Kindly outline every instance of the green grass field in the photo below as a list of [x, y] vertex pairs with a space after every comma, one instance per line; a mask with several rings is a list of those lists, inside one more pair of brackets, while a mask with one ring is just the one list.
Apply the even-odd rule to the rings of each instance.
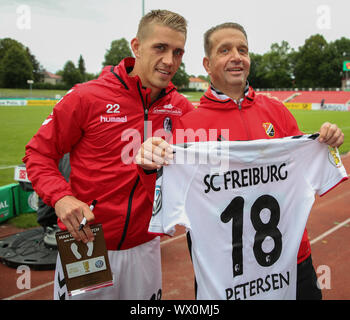
[[50, 98], [55, 99], [56, 95], [64, 96], [67, 91], [68, 90], [64, 90], [38, 89], [34, 89], [31, 91], [28, 89], [18, 89], [4, 88], [0, 88], [0, 98]]
[[188, 100], [196, 102], [199, 101], [202, 96], [203, 96], [204, 92], [197, 92], [193, 91], [195, 92], [184, 92], [182, 93]]
[[14, 174], [14, 168], [11, 167], [22, 163], [22, 157], [24, 156], [25, 146], [38, 129], [47, 116], [51, 113], [53, 107], [42, 106], [38, 107], [34, 106], [14, 107], [6, 107], [0, 106], [0, 113], [1, 124], [0, 129], [0, 148], [1, 152], [0, 161], [0, 186], [14, 182], [13, 178]]
[[[40, 127], [42, 123], [51, 112], [53, 107], [51, 106], [38, 106], [6, 107], [0, 106], [0, 117], [1, 121], [0, 132], [0, 148], [1, 152], [0, 161], [0, 186], [12, 183], [14, 183], [14, 166], [21, 164], [25, 149], [27, 143]], [[312, 133], [318, 131], [322, 123], [327, 122], [336, 123], [343, 131], [345, 135], [345, 141], [340, 150], [341, 154], [350, 151], [350, 112], [292, 110], [301, 130], [306, 133]], [[10, 223], [22, 228], [33, 227], [38, 225], [36, 221], [36, 213], [21, 215], [14, 218], [10, 219]], [[5, 89], [0, 89], [0, 97], [27, 97], [28, 90]], [[33, 97], [39, 97], [54, 98], [56, 94], [64, 95], [66, 91], [48, 90], [33, 90]], [[202, 92], [186, 92], [185, 94], [188, 99], [192, 101], [198, 101], [203, 94]]]
[[300, 130], [306, 133], [313, 133], [318, 131], [324, 122], [329, 122], [337, 124], [342, 130], [345, 136], [343, 145], [339, 148], [339, 152], [342, 154], [346, 153], [350, 151], [350, 112], [333, 111], [315, 110], [290, 110], [296, 119], [299, 126]]
[[[0, 163], [0, 186], [15, 182], [13, 179], [14, 171], [13, 166], [17, 165], [22, 163], [22, 157], [24, 156], [25, 146], [38, 129], [44, 120], [52, 111], [52, 107], [44, 106], [34, 106], [14, 107], [0, 106], [0, 113], [1, 124], [0, 129], [0, 148], [1, 152]], [[340, 148], [340, 153], [345, 153], [350, 151], [350, 112], [328, 111], [318, 111], [292, 110], [301, 130], [307, 133], [312, 133], [318, 131], [322, 123], [328, 121], [332, 123], [336, 123], [343, 131], [345, 135], [345, 142]], [[202, 92], [185, 92], [186, 96], [192, 101], [198, 101], [203, 94]], [[42, 96], [44, 90], [33, 90], [38, 97]], [[0, 89], [1, 93], [4, 89]]]

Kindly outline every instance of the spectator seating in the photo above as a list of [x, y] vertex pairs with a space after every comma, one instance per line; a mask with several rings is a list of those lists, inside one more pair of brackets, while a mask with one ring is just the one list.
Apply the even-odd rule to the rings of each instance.
[[350, 91], [259, 91], [256, 93], [265, 94], [271, 97], [274, 97], [284, 102], [307, 103], [321, 103], [324, 98], [324, 103], [333, 104], [350, 104]]

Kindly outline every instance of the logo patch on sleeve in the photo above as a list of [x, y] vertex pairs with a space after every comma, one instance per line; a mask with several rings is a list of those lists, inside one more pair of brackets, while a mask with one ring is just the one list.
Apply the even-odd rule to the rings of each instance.
[[339, 168], [342, 167], [342, 162], [337, 148], [333, 148], [329, 146], [328, 149], [329, 150], [328, 155], [329, 160], [334, 166]]
[[156, 185], [155, 190], [154, 200], [153, 205], [152, 216], [153, 216], [157, 215], [160, 211], [162, 207], [162, 194], [161, 187], [160, 185]]

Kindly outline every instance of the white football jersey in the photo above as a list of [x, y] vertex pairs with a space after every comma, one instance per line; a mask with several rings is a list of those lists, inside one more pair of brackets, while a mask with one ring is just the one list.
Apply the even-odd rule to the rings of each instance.
[[185, 226], [190, 233], [192, 243], [191, 254], [197, 285], [197, 299], [233, 300], [238, 299], [296, 299], [296, 289], [297, 254], [309, 213], [315, 198], [315, 193], [322, 195], [347, 178], [347, 174], [342, 164], [337, 150], [317, 141], [317, 134], [268, 140], [208, 142], [189, 143], [184, 147], [174, 146], [175, 153], [174, 162], [158, 171], [152, 217], [149, 228], [150, 232], [162, 233], [173, 235], [177, 224]]

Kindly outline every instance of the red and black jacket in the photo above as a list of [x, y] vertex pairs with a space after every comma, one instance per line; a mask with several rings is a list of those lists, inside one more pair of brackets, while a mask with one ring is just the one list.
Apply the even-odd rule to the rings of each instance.
[[[45, 121], [26, 147], [25, 162], [29, 177], [35, 190], [45, 203], [53, 207], [58, 200], [67, 195], [72, 195], [89, 205], [96, 198], [98, 203], [94, 210], [95, 219], [94, 223], [102, 223], [108, 250], [127, 249], [151, 240], [155, 236], [147, 232], [152, 210], [152, 203], [146, 193], [146, 189], [155, 187], [146, 185], [132, 160], [146, 136], [154, 135], [158, 130], [158, 135], [165, 134], [174, 127], [181, 116], [193, 109], [192, 104], [176, 91], [171, 82], [153, 103], [150, 102], [150, 89], [143, 88], [139, 76], [131, 77], [128, 74], [134, 66], [134, 58], [126, 58], [117, 67], [109, 66], [104, 68], [98, 79], [74, 86], [54, 108], [52, 113]], [[68, 184], [57, 169], [58, 161], [66, 152], [70, 152], [71, 174]], [[64, 226], [59, 220], [59, 226], [64, 230]]]

